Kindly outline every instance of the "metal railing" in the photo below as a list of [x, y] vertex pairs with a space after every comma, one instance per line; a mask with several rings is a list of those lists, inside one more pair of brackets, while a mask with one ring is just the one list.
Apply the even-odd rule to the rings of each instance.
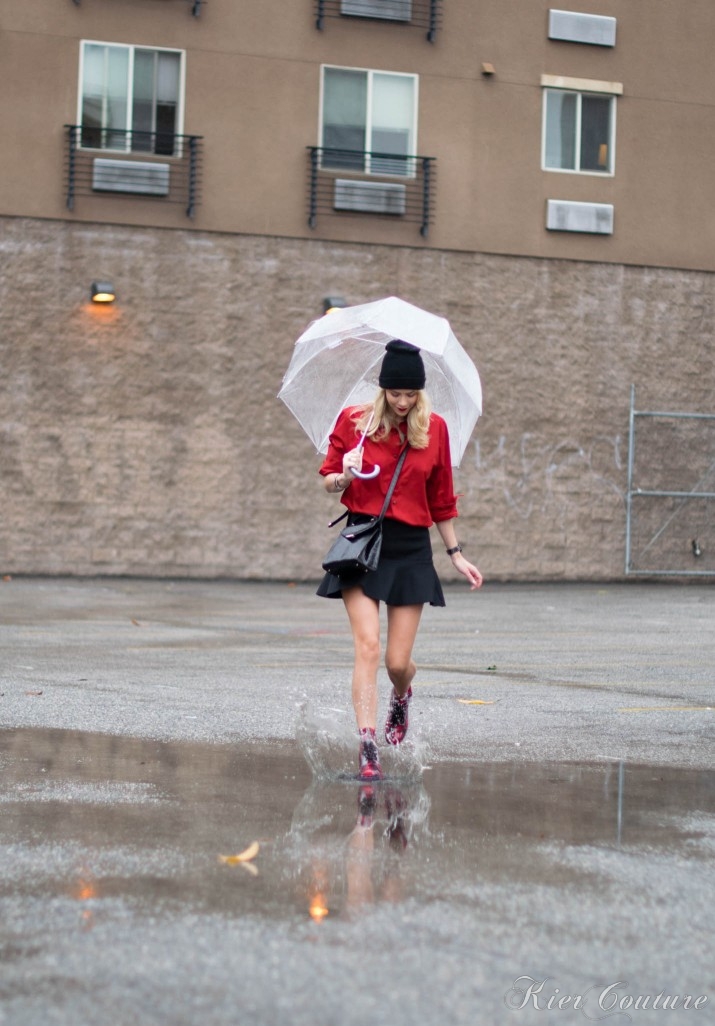
[[422, 236], [427, 236], [433, 213], [433, 200], [436, 172], [436, 159], [430, 157], [319, 147], [308, 147], [308, 225], [314, 229], [320, 216], [342, 217], [369, 216], [401, 222], [416, 223]]
[[434, 42], [438, 30], [441, 26], [443, 0], [314, 0], [314, 11], [317, 29], [323, 30], [325, 18], [346, 18], [357, 21], [366, 19], [413, 26], [425, 29], [427, 41]]
[[84, 196], [129, 196], [133, 198], [184, 204], [187, 217], [193, 217], [199, 201], [201, 180], [202, 137], [159, 132], [134, 131], [66, 125], [65, 167], [66, 207], [73, 211], [76, 198]]
[[[715, 576], [715, 492], [711, 489], [715, 481], [715, 414], [645, 410], [635, 408], [635, 389], [632, 385], [630, 403], [626, 509], [625, 575], [686, 576]], [[693, 474], [699, 476], [693, 487], [659, 487], [658, 475], [665, 475], [676, 483], [689, 484]], [[636, 449], [636, 428], [640, 419], [650, 432], [638, 434], [640, 459]], [[648, 486], [640, 487], [633, 482], [641, 474], [649, 476]]]

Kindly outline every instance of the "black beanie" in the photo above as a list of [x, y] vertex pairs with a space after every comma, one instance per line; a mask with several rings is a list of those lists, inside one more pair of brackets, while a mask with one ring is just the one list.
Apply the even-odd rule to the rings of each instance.
[[426, 379], [424, 367], [419, 348], [399, 339], [393, 339], [387, 345], [381, 368], [379, 379], [379, 386], [384, 389], [397, 389], [420, 390], [424, 388]]

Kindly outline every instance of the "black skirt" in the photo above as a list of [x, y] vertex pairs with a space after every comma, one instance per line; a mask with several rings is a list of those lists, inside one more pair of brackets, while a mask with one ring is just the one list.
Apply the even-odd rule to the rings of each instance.
[[[433, 606], [446, 606], [441, 585], [432, 561], [432, 548], [428, 528], [412, 526], [390, 518], [384, 518], [383, 525], [381, 552], [377, 571], [341, 577], [326, 573], [317, 590], [317, 595], [328, 598], [341, 598], [343, 588], [360, 586], [365, 594], [374, 599], [395, 606], [423, 604], [428, 603]], [[354, 524], [371, 518], [351, 513], [348, 518], [348, 524]]]

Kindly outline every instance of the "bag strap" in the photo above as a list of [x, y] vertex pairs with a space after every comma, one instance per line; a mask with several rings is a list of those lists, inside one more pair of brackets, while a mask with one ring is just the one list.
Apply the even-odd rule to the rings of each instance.
[[408, 442], [403, 449], [394, 472], [384, 501], [383, 506], [378, 518], [379, 522], [383, 520], [390, 502], [406, 457], [409, 446]]
[[339, 517], [333, 520], [328, 524], [328, 528], [332, 528], [336, 524], [347, 517], [350, 511], [346, 509]]
[[[405, 460], [409, 443], [406, 443], [400, 456], [388, 489], [378, 520], [382, 521], [384, 518]], [[339, 517], [329, 523], [328, 526], [330, 528], [347, 517], [350, 511], [346, 510]]]

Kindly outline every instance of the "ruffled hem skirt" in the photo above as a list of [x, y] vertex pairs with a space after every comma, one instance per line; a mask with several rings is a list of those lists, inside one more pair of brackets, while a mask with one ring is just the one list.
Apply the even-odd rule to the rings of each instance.
[[[317, 590], [319, 596], [329, 598], [341, 598], [343, 589], [360, 586], [365, 594], [374, 599], [395, 606], [423, 604], [428, 603], [433, 606], [446, 606], [441, 585], [433, 564], [431, 542], [428, 528], [412, 526], [386, 517], [383, 523], [383, 533], [381, 553], [377, 571], [339, 576], [326, 573]], [[347, 522], [351, 524], [371, 518], [350, 513]]]

